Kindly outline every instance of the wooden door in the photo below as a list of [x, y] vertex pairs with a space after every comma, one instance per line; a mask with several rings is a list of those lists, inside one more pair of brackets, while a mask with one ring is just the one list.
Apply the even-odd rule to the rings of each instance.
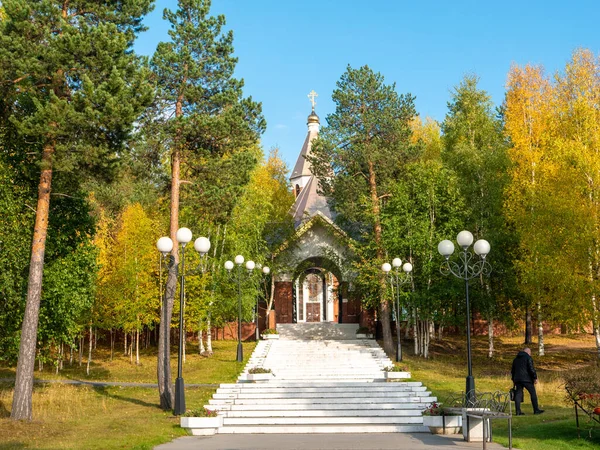
[[320, 303], [314, 302], [315, 303], [311, 302], [306, 304], [306, 308], [307, 316], [306, 321], [309, 322], [320, 322], [320, 311], [321, 307]]

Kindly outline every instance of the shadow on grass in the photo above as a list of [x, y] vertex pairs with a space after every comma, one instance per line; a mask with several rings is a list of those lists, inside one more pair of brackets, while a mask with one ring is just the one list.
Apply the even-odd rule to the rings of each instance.
[[600, 442], [600, 429], [596, 428], [591, 430], [591, 437], [589, 433], [589, 427], [582, 427], [581, 432], [581, 438], [578, 437], [576, 426], [574, 420], [561, 420], [545, 422], [534, 424], [530, 423], [521, 425], [513, 426], [513, 437], [517, 442], [521, 441], [522, 448], [527, 448], [526, 442], [530, 440], [537, 441], [548, 446], [546, 448], [567, 449], [582, 449], [599, 448]]
[[3, 400], [2, 402], [0, 399], [0, 418], [7, 418], [10, 416], [10, 412], [6, 407]]
[[94, 386], [93, 388], [97, 393], [106, 397], [114, 399], [128, 402], [140, 406], [157, 409], [157, 410], [161, 410], [160, 406], [155, 403], [151, 403], [135, 398], [127, 397], [110, 392], [110, 388], [105, 386]]

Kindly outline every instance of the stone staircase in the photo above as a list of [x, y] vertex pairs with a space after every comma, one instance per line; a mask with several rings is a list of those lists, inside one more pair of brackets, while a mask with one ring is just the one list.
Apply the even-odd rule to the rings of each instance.
[[[278, 326], [282, 339], [259, 342], [238, 382], [234, 384], [222, 384], [206, 407], [223, 415], [223, 426], [218, 429], [217, 433], [349, 433], [416, 432], [429, 431], [423, 426], [421, 411], [437, 399], [418, 381], [386, 382], [384, 368], [393, 364], [374, 340], [356, 340], [354, 334], [356, 327], [324, 323], [312, 339], [296, 339], [296, 332], [306, 338], [307, 331], [301, 327], [308, 324], [296, 324], [292, 327]], [[255, 366], [271, 369], [274, 375], [264, 382], [248, 382], [247, 371]], [[330, 339], [333, 334], [338, 339]]]

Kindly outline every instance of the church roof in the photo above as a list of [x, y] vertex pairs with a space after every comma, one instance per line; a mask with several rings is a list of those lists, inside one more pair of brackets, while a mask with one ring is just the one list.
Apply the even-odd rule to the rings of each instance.
[[294, 180], [296, 178], [304, 176], [311, 176], [310, 163], [306, 160], [306, 156], [311, 154], [310, 153], [312, 145], [312, 140], [317, 137], [318, 133], [318, 129], [309, 129], [307, 135], [296, 163], [290, 177], [290, 180]]
[[297, 227], [303, 222], [313, 217], [318, 213], [326, 217], [330, 220], [333, 218], [332, 214], [327, 203], [327, 199], [318, 193], [318, 181], [314, 175], [311, 175], [308, 182], [297, 197], [295, 202], [291, 210], [291, 214], [293, 215], [295, 227]]

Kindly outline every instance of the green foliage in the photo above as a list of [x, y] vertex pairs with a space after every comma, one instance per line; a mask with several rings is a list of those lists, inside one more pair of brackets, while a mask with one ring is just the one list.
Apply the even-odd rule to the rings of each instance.
[[[502, 131], [502, 122], [494, 111], [493, 104], [489, 95], [478, 88], [478, 77], [467, 74], [456, 88], [448, 105], [448, 113], [442, 125], [444, 147], [442, 157], [446, 166], [453, 169], [456, 175], [456, 184], [464, 201], [460, 206], [466, 213], [460, 218], [464, 221], [458, 227], [472, 231], [476, 239], [487, 239], [493, 248], [490, 257], [493, 269], [491, 278], [473, 284], [474, 309], [480, 311], [488, 319], [509, 311], [508, 298], [515, 294], [513, 261], [516, 244], [514, 233], [509, 227], [503, 211], [504, 193], [509, 181], [508, 174], [509, 161], [507, 151], [507, 143]], [[459, 230], [455, 228], [452, 233], [447, 234], [445, 238], [454, 237]]]
[[254, 367], [248, 370], [249, 375], [250, 374], [261, 374], [272, 373], [271, 369], [269, 369], [261, 367]]
[[217, 417], [218, 415], [217, 411], [215, 410], [210, 410], [204, 407], [201, 408], [193, 409], [191, 409], [186, 411], [183, 416], [186, 417]]
[[3, 3], [7, 18], [0, 23], [0, 74], [5, 85], [7, 81], [13, 89], [7, 92], [13, 101], [9, 119], [21, 135], [28, 136], [32, 142], [52, 145], [54, 149], [52, 164], [54, 168], [80, 176], [88, 174], [104, 174], [113, 167], [116, 160], [115, 151], [123, 149], [123, 143], [140, 111], [151, 99], [147, 72], [141, 68], [141, 61], [130, 50], [135, 34], [142, 29], [141, 19], [150, 9], [152, 0], [129, 0], [122, 2], [118, 6], [90, 1], [65, 4], [50, 0], [23, 2], [19, 0], [8, 0]]
[[395, 181], [401, 176], [404, 164], [414, 159], [419, 153], [419, 146], [412, 143], [410, 122], [415, 115], [414, 98], [410, 95], [397, 95], [394, 84], [386, 85], [381, 74], [373, 72], [367, 65], [358, 69], [348, 68], [337, 83], [332, 98], [336, 106], [335, 112], [327, 116], [327, 126], [323, 127], [312, 148], [313, 157], [309, 157], [314, 174], [319, 178], [319, 186], [324, 195], [331, 199], [331, 205], [337, 215], [336, 221], [354, 238], [362, 242], [372, 240], [376, 220], [369, 182], [369, 167], [374, 169], [378, 196], [389, 195]]
[[3, 137], [0, 133], [0, 199], [0, 253], [0, 360], [6, 360], [13, 361], [18, 351], [19, 332], [25, 304], [24, 299], [25, 295], [29, 253], [29, 245], [30, 237], [28, 231], [32, 218], [32, 211], [24, 205], [30, 195], [25, 187], [15, 185], [16, 171], [4, 162], [4, 154]]

